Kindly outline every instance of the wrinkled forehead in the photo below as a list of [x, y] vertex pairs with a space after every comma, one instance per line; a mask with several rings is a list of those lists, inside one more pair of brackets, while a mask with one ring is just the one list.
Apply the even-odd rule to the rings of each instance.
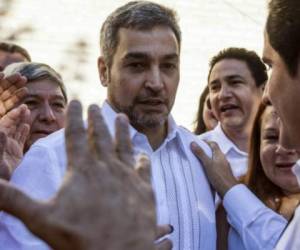
[[145, 30], [140, 30], [128, 28], [122, 28], [118, 31], [118, 35], [119, 39], [117, 48], [115, 54], [119, 52], [128, 53], [150, 53], [157, 52], [165, 54], [172, 54], [176, 53], [179, 57], [179, 45], [175, 35], [172, 29], [168, 27], [162, 26], [156, 26], [152, 28]]
[[62, 90], [60, 86], [56, 81], [50, 79], [44, 78], [46, 79], [39, 79], [32, 81], [28, 82], [26, 86], [27, 86], [29, 97], [30, 95], [45, 96], [43, 95], [52, 96], [56, 96], [64, 98]]

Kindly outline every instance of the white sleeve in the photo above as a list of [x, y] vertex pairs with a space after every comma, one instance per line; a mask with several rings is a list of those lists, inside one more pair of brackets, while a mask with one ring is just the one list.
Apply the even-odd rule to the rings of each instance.
[[275, 248], [276, 250], [289, 249], [300, 249], [300, 236], [299, 238], [300, 232], [300, 208], [299, 206], [296, 210], [294, 217], [291, 222], [286, 229], [283, 234]]
[[267, 207], [243, 184], [239, 184], [230, 189], [225, 195], [223, 201], [223, 205], [226, 210], [228, 216], [228, 220], [230, 224], [237, 232], [241, 238], [244, 246], [249, 250], [256, 249], [273, 250], [280, 236], [284, 230], [287, 224], [287, 220], [283, 217]]
[[[34, 198], [46, 200], [52, 196], [57, 190], [60, 184], [62, 177], [61, 171], [58, 171], [55, 161], [55, 159], [46, 148], [39, 146], [33, 146], [24, 157], [22, 161], [13, 174], [10, 182], [15, 185], [30, 196]], [[5, 249], [24, 250], [44, 250], [49, 248], [46, 244], [31, 234], [26, 228], [21, 221], [1, 211], [0, 216], [0, 238], [1, 246], [5, 246]]]

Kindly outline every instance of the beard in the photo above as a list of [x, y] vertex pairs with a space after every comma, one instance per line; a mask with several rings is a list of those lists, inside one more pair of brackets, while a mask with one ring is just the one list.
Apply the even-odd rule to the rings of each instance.
[[[170, 111], [169, 105], [168, 104], [168, 100], [161, 98], [154, 97], [150, 96], [144, 97], [138, 97], [133, 100], [131, 104], [126, 106], [122, 104], [113, 96], [111, 96], [112, 105], [120, 112], [126, 114], [132, 126], [139, 131], [145, 129], [153, 129], [158, 128], [164, 125], [168, 118]], [[145, 105], [145, 103], [152, 98], [161, 99], [161, 108], [155, 109], [155, 107], [152, 111], [150, 104]], [[141, 106], [146, 105], [145, 109]]]

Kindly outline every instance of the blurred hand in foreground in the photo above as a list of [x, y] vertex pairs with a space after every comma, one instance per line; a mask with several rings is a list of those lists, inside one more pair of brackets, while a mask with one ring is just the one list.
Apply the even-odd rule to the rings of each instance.
[[95, 105], [90, 105], [88, 113], [88, 128], [85, 129], [82, 118], [82, 109], [79, 101], [72, 101], [69, 106], [67, 114], [65, 134], [68, 163], [67, 169], [62, 186], [54, 198], [45, 203], [34, 200], [4, 180], [0, 180], [0, 209], [22, 220], [29, 230], [46, 242], [54, 249], [90, 250], [94, 249], [139, 250], [155, 249], [154, 243], [156, 228], [156, 220], [153, 193], [150, 182], [150, 162], [146, 156], [142, 155], [135, 166], [132, 147], [129, 134], [128, 120], [126, 116], [121, 114], [116, 119], [116, 133], [114, 142], [111, 137], [101, 114], [100, 108]]

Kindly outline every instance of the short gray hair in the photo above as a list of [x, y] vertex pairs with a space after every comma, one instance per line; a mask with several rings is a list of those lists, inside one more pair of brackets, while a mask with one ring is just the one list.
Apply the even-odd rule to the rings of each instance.
[[120, 28], [126, 28], [140, 30], [150, 30], [156, 26], [165, 26], [171, 28], [175, 35], [180, 49], [181, 41], [181, 31], [178, 22], [178, 18], [177, 13], [173, 10], [162, 5], [153, 2], [147, 1], [132, 1], [118, 8], [108, 16], [102, 26], [100, 34], [100, 46], [102, 55], [108, 67], [111, 67], [114, 54], [118, 45], [118, 32]]
[[7, 76], [13, 74], [18, 73], [27, 78], [28, 82], [36, 81], [37, 80], [48, 79], [58, 84], [61, 90], [63, 95], [66, 102], [66, 104], [68, 100], [67, 97], [66, 89], [62, 79], [61, 75], [48, 65], [47, 64], [32, 62], [21, 62], [17, 63], [13, 63], [9, 65], [5, 68], [3, 72], [5, 76]]

